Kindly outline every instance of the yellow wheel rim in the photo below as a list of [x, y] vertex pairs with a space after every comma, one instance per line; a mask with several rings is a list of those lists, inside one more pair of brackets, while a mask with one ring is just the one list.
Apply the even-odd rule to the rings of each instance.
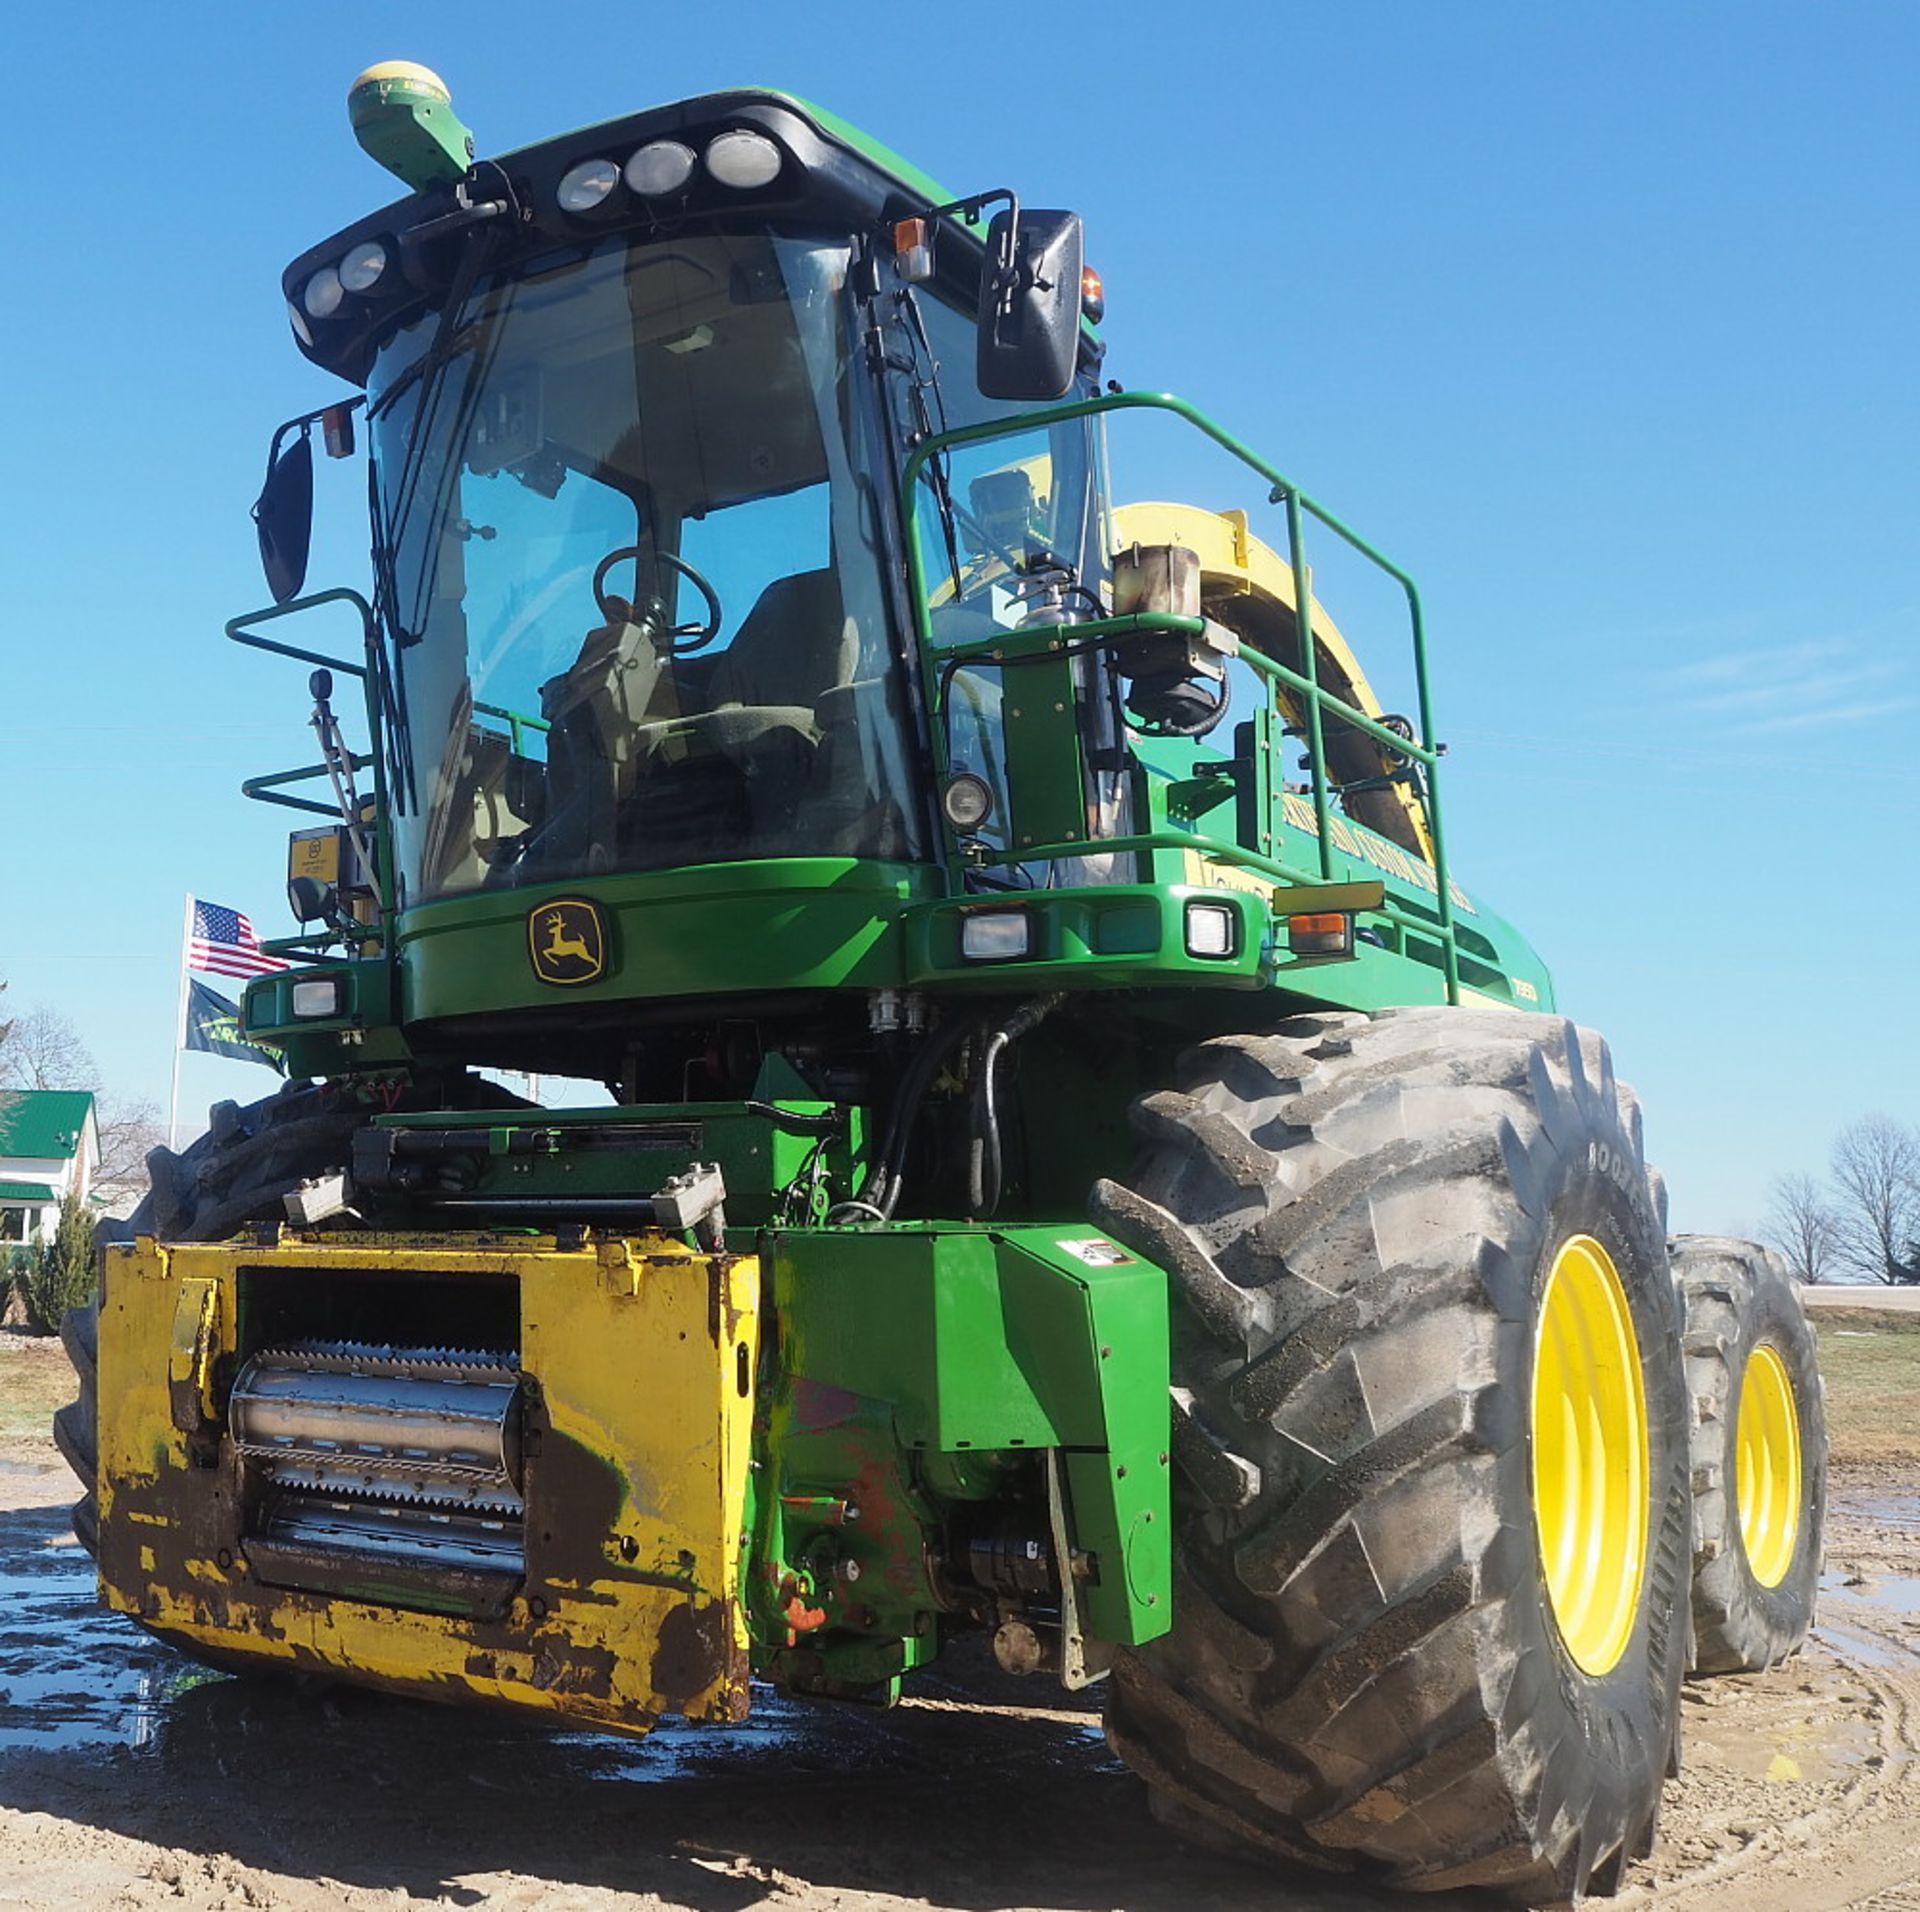
[[1559, 1247], [1540, 1302], [1531, 1405], [1532, 1482], [1535, 1517], [1551, 1612], [1570, 1657], [1585, 1673], [1598, 1678], [1617, 1665], [1633, 1632], [1644, 1576], [1649, 1510], [1649, 1440], [1641, 1359], [1625, 1288], [1606, 1248], [1593, 1237], [1577, 1234]]
[[1760, 1344], [1751, 1351], [1742, 1374], [1736, 1433], [1736, 1496], [1740, 1533], [1752, 1573], [1762, 1586], [1775, 1587], [1785, 1578], [1797, 1549], [1802, 1491], [1802, 1463], [1797, 1406], [1785, 1363], [1774, 1347]]

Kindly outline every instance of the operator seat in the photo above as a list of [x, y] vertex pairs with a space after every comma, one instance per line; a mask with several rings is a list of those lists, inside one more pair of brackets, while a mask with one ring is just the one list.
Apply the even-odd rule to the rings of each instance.
[[844, 613], [837, 577], [829, 567], [778, 578], [767, 585], [740, 625], [731, 645], [715, 659], [706, 699], [709, 710], [734, 705], [779, 711], [803, 728], [812, 729], [816, 702], [827, 692], [850, 681], [856, 654], [855, 634]]
[[727, 649], [707, 660], [698, 656], [679, 659], [680, 715], [667, 723], [643, 725], [641, 748], [651, 752], [623, 823], [636, 846], [675, 839], [686, 857], [775, 852], [780, 844], [807, 836], [800, 816], [819, 788], [830, 787], [835, 712], [848, 701], [831, 695], [850, 684], [858, 652], [857, 629], [845, 614], [836, 576], [830, 566], [770, 581], [743, 619]]

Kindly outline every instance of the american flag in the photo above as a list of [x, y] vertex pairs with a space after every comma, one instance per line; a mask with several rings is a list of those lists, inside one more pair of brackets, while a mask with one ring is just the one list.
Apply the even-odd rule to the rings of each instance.
[[188, 957], [188, 969], [232, 977], [255, 977], [288, 968], [286, 961], [263, 952], [260, 941], [248, 918], [239, 911], [194, 898]]

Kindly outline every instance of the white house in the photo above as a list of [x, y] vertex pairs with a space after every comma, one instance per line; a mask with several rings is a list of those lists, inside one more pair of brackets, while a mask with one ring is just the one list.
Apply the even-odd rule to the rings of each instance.
[[99, 1155], [99, 1140], [92, 1092], [42, 1090], [38, 1091], [0, 1091], [0, 1244], [26, 1242], [41, 1234], [50, 1238], [57, 1222], [59, 1206], [71, 1189], [86, 1196]]

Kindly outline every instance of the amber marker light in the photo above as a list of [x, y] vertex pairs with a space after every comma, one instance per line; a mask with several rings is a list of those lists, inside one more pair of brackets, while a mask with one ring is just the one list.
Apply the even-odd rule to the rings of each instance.
[[1348, 913], [1315, 913], [1289, 916], [1288, 921], [1288, 947], [1293, 955], [1349, 955], [1353, 952], [1354, 934], [1354, 918]]
[[909, 218], [896, 223], [893, 230], [896, 258], [903, 277], [911, 283], [920, 283], [931, 279], [933, 272], [931, 222], [923, 218]]
[[1104, 320], [1106, 306], [1103, 280], [1098, 272], [1090, 266], [1084, 266], [1082, 274], [1082, 309], [1084, 317], [1093, 324], [1098, 325]]

